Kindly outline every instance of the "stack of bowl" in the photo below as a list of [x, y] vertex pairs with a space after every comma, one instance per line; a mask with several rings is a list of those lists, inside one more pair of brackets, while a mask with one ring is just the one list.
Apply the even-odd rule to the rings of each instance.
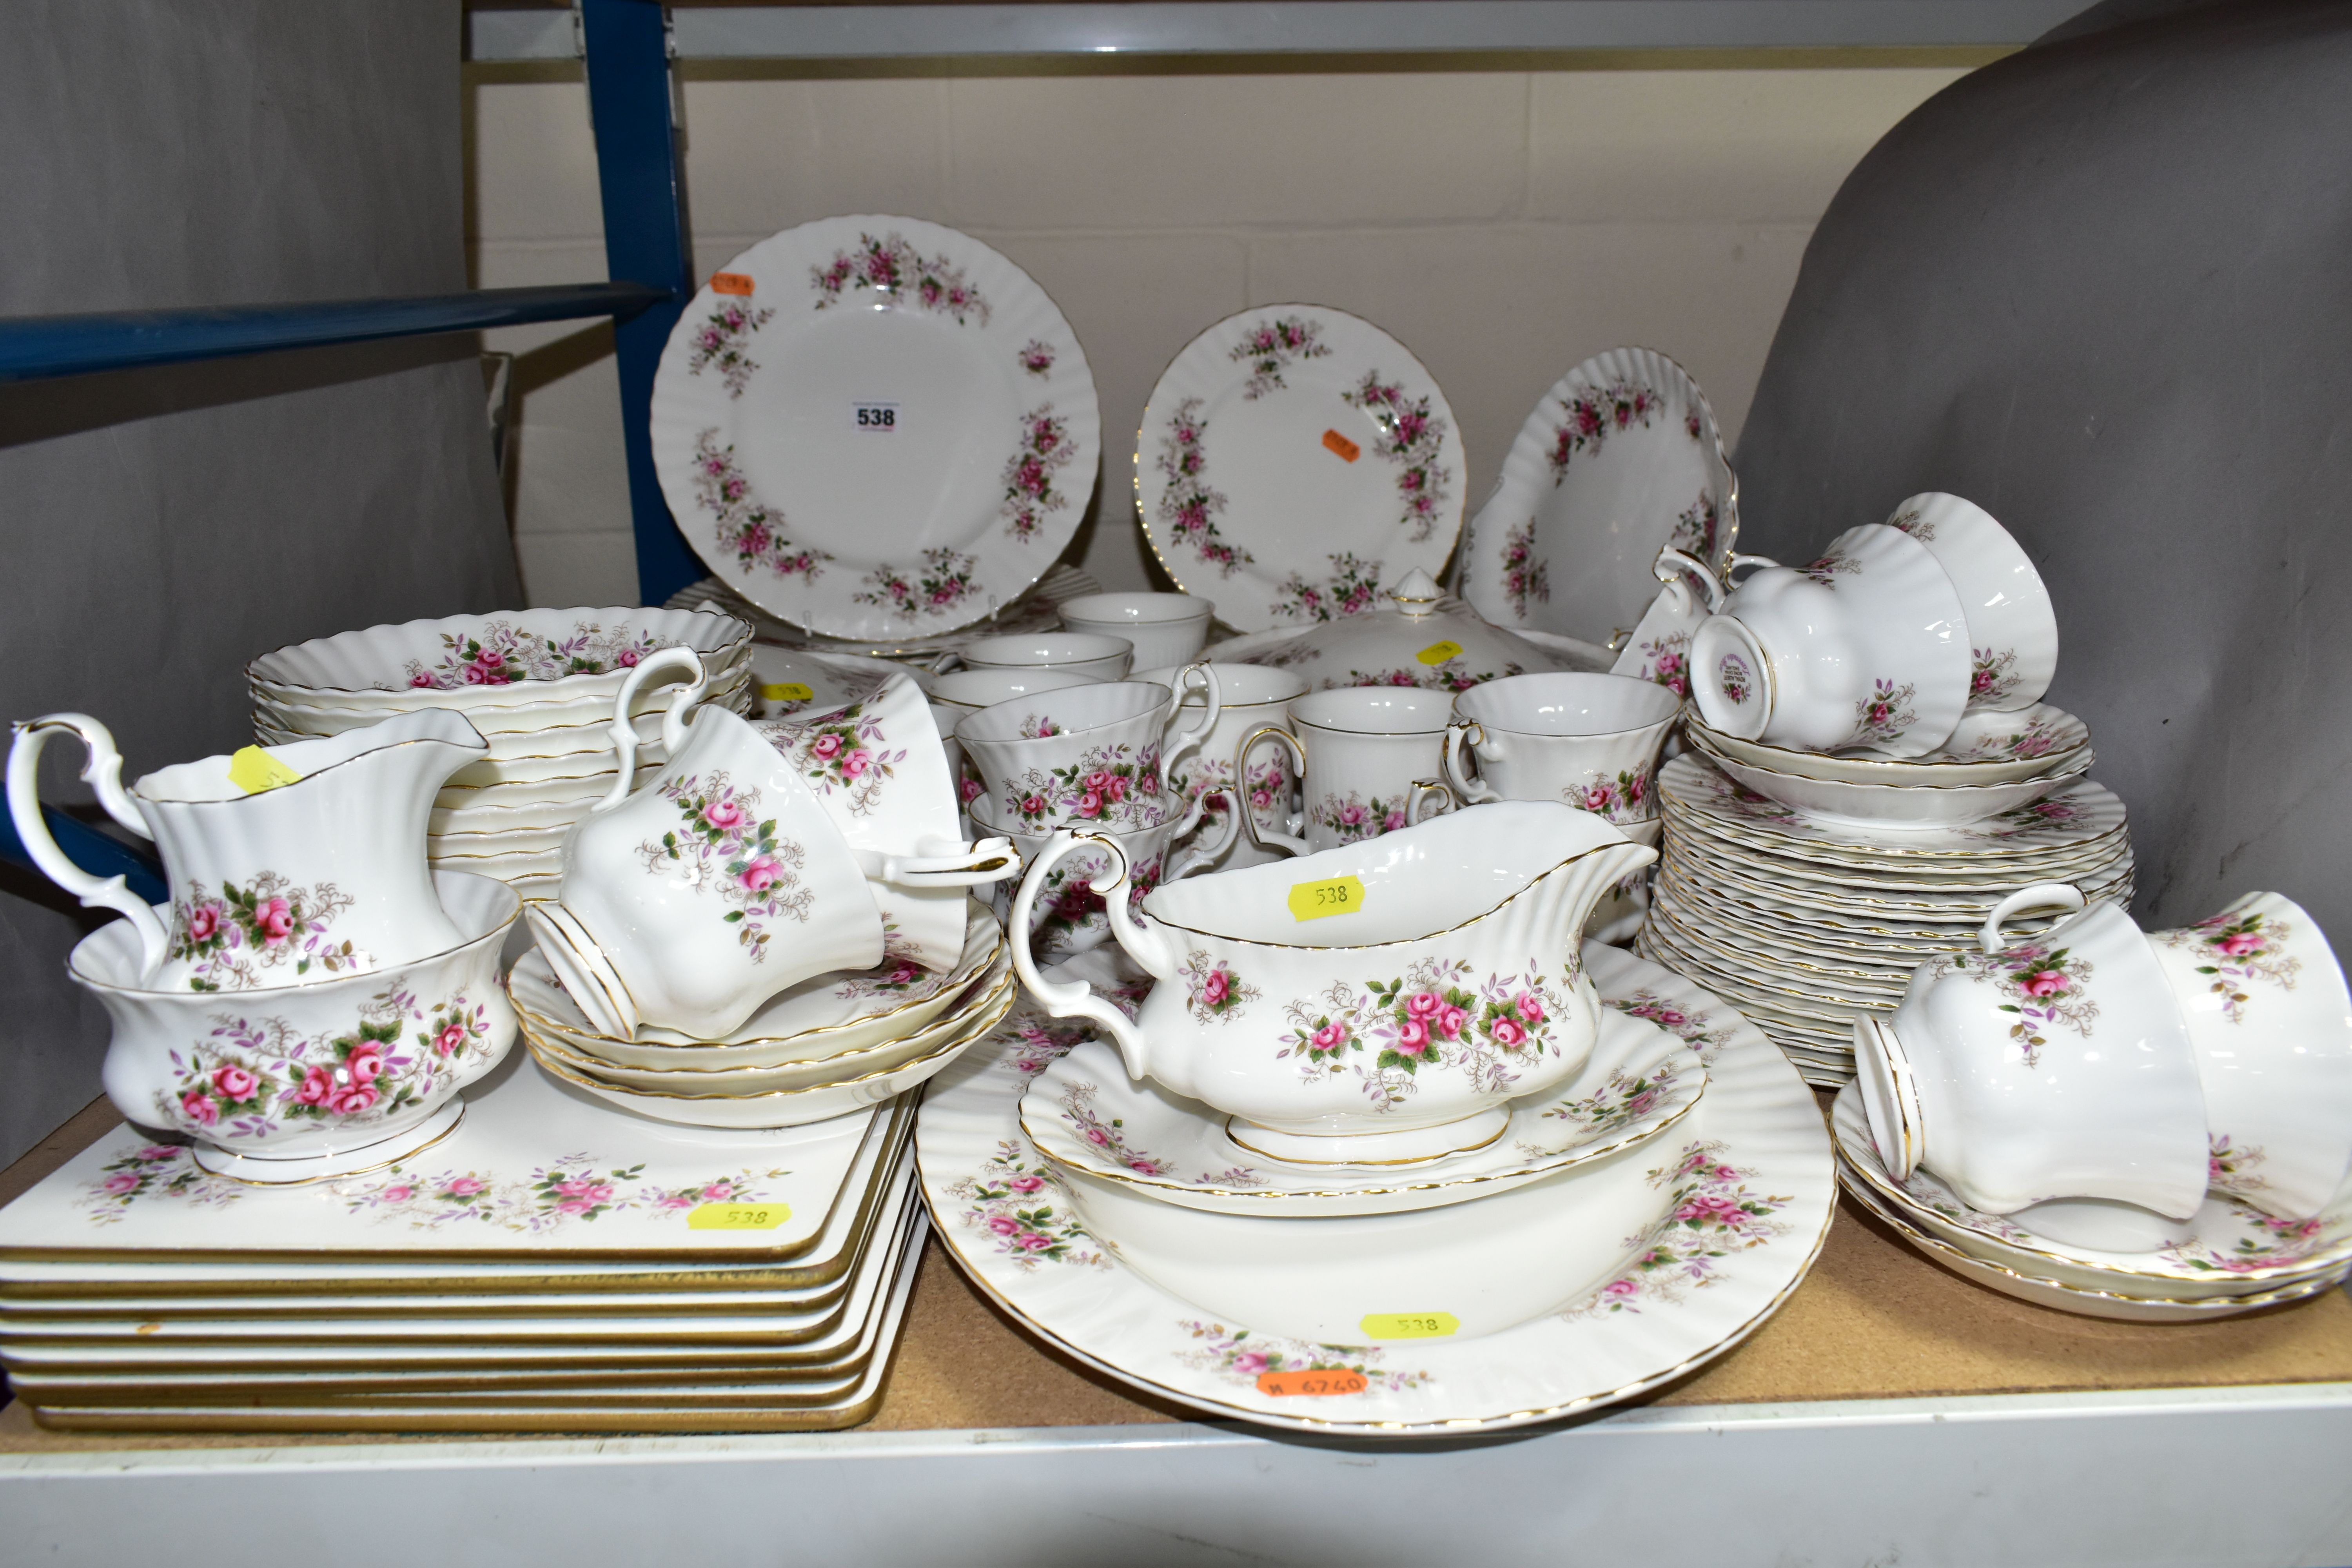
[[[2130, 900], [2134, 861], [2122, 803], [2084, 775], [2092, 759], [2084, 727], [2057, 710], [2039, 708], [2022, 713], [1970, 715], [1953, 748], [1914, 760], [1815, 754], [1727, 740], [1694, 720], [1685, 727], [1693, 750], [1665, 765], [1658, 778], [1664, 826], [1663, 856], [1637, 951], [1722, 992], [1788, 1052], [1810, 1082], [1834, 1088], [1853, 1078], [1853, 1018], [1893, 1013], [1916, 964], [1968, 948], [1995, 903], [2034, 881], [2071, 881], [2089, 898]], [[1872, 810], [1960, 815], [1905, 820], [1864, 815]]]
[[[434, 867], [495, 877], [531, 897], [553, 890], [563, 834], [608, 792], [616, 778], [612, 708], [622, 680], [648, 653], [675, 645], [697, 649], [713, 673], [708, 700], [740, 711], [752, 700], [750, 626], [729, 616], [685, 611], [615, 607], [531, 610], [379, 626], [282, 647], [254, 660], [247, 669], [256, 738], [267, 746], [337, 734], [421, 709], [446, 708], [462, 713], [490, 745], [488, 756], [457, 773], [439, 793], [429, 825], [427, 853]], [[641, 757], [660, 761], [660, 711], [669, 693], [649, 689], [636, 705]]]
[[926, 1081], [997, 1023], [1013, 1003], [1013, 986], [1001, 926], [986, 906], [968, 901], [964, 952], [951, 970], [931, 973], [908, 959], [888, 958], [867, 972], [819, 973], [775, 995], [739, 1028], [710, 1041], [647, 1024], [625, 1039], [599, 1030], [563, 988], [543, 952], [534, 948], [516, 965], [509, 986], [527, 1044], [541, 1068], [552, 1076], [608, 1103], [661, 1121], [707, 1127], [766, 1129], [815, 1122], [883, 1102]]

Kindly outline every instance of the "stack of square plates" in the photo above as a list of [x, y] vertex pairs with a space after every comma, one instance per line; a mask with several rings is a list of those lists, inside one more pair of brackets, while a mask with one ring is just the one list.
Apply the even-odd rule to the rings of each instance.
[[[749, 626], [729, 616], [669, 610], [616, 607], [534, 610], [380, 626], [283, 647], [257, 659], [247, 668], [254, 729], [261, 745], [284, 744], [368, 726], [420, 708], [446, 708], [462, 713], [490, 744], [488, 756], [460, 770], [437, 795], [426, 847], [434, 867], [497, 877], [531, 897], [554, 896], [563, 836], [611, 788], [618, 771], [610, 726], [621, 684], [643, 657], [665, 647], [687, 645], [702, 656], [709, 680], [706, 699], [741, 712], [753, 701]], [[641, 771], [665, 761], [659, 728], [674, 689], [666, 684], [644, 689], [634, 705]]]
[[545, 1077], [519, 1052], [467, 1096], [472, 1110], [445, 1140], [409, 1158], [368, 1173], [298, 1186], [254, 1186], [198, 1171], [184, 1149], [121, 1127], [0, 1212], [0, 1359], [38, 1422], [61, 1428], [234, 1431], [674, 1431], [835, 1428], [864, 1420], [875, 1408], [908, 1297], [925, 1222], [910, 1194], [912, 1097], [810, 1126], [769, 1133], [690, 1130], [622, 1116]]
[[[2124, 807], [2114, 795], [2085, 778], [1987, 821], [1955, 827], [1885, 830], [1820, 823], [1742, 787], [1695, 753], [1670, 761], [1657, 777], [1664, 821], [1663, 853], [1649, 914], [1635, 944], [1640, 954], [1683, 973], [1734, 1003], [1789, 1055], [1810, 1082], [1834, 1089], [1854, 1078], [1851, 1020], [1859, 1014], [1893, 1015], [1916, 965], [1975, 945], [1979, 929], [2001, 898], [2033, 882], [2073, 883], [2089, 899], [2128, 902], [2133, 891], [2133, 860]], [[2019, 936], [2046, 928], [2055, 916], [2012, 921], [2003, 929]]]
[[1897, 1183], [1878, 1154], [1856, 1087], [1840, 1091], [1832, 1117], [1840, 1183], [1853, 1199], [1928, 1258], [1965, 1278], [2025, 1300], [2091, 1316], [2141, 1322], [2210, 1321], [2309, 1297], [2342, 1283], [2352, 1264], [2352, 1184], [2347, 1184], [2318, 1216], [2305, 1220], [2281, 1220], [2215, 1186], [2196, 1215], [2176, 1226], [2164, 1246], [2147, 1252], [2118, 1253], [2045, 1237], [2007, 1217], [1977, 1211], [1927, 1170]]

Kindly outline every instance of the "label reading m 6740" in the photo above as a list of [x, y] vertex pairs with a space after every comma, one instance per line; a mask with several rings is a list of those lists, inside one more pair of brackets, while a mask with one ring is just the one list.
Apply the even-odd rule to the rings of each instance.
[[1257, 1375], [1256, 1386], [1259, 1393], [1271, 1396], [1329, 1396], [1361, 1393], [1368, 1387], [1367, 1380], [1361, 1373], [1344, 1368], [1267, 1372]]

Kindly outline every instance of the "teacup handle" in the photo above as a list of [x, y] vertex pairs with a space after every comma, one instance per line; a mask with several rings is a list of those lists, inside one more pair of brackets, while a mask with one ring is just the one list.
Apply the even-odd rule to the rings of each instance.
[[1172, 979], [1176, 970], [1157, 949], [1159, 944], [1136, 928], [1128, 911], [1129, 865], [1123, 849], [1113, 838], [1099, 835], [1080, 836], [1057, 830], [1031, 863], [1014, 899], [1005, 925], [1013, 967], [1022, 984], [1055, 1017], [1082, 1017], [1104, 1027], [1118, 1047], [1131, 1079], [1145, 1077], [1150, 1046], [1141, 1033], [1122, 1012], [1097, 994], [1083, 982], [1049, 982], [1038, 972], [1030, 945], [1031, 921], [1037, 895], [1052, 868], [1084, 842], [1103, 846], [1118, 868], [1114, 893], [1106, 900], [1111, 908], [1111, 931], [1122, 949], [1163, 984]]
[[674, 697], [662, 722], [665, 749], [673, 756], [683, 746], [687, 734], [686, 711], [704, 695], [709, 677], [699, 655], [690, 647], [680, 646], [660, 649], [638, 664], [623, 681], [616, 698], [614, 717], [608, 727], [616, 747], [617, 776], [614, 786], [590, 811], [593, 816], [617, 807], [632, 792], [638, 741], [630, 718], [636, 693], [656, 675], [671, 671], [692, 671], [693, 680]]
[[1461, 806], [1463, 803], [1454, 791], [1442, 782], [1435, 780], [1416, 780], [1409, 787], [1406, 816], [1408, 826], [1417, 826], [1427, 819], [1424, 814], [1424, 803], [1433, 798], [1444, 802], [1444, 807], [1434, 815], [1444, 815]]
[[1161, 761], [1161, 777], [1171, 777], [1180, 758], [1200, 746], [1216, 723], [1221, 710], [1221, 691], [1217, 676], [1206, 662], [1199, 662], [1186, 667], [1178, 676], [1171, 699], [1171, 720], [1180, 710], [1186, 690], [1196, 686], [1205, 694], [1206, 714], [1199, 724], [1180, 733], [1173, 742], [1164, 746]]
[[2047, 908], [2063, 909], [2070, 913], [2080, 912], [2087, 906], [2084, 894], [2075, 887], [2065, 883], [2049, 882], [2030, 885], [2007, 896], [1997, 904], [1980, 929], [1979, 939], [1985, 954], [1998, 954], [2004, 947], [2000, 930], [2006, 920], [2024, 910]]
[[83, 907], [113, 909], [131, 921], [142, 943], [142, 974], [152, 973], [165, 960], [170, 947], [169, 933], [151, 907], [129, 890], [124, 875], [100, 879], [71, 860], [58, 846], [44, 819], [37, 793], [39, 757], [49, 739], [68, 732], [80, 740], [89, 753], [79, 777], [93, 785], [100, 802], [110, 817], [147, 839], [153, 837], [121, 784], [121, 758], [108, 729], [93, 718], [79, 713], [57, 713], [16, 723], [5, 776], [8, 809], [16, 836], [36, 866], [55, 883], [78, 897]]
[[1687, 552], [1670, 547], [1661, 549], [1653, 564], [1653, 574], [1670, 589], [1678, 590], [1684, 595], [1683, 614], [1688, 611], [1689, 583], [1696, 582], [1706, 603], [1706, 608], [1710, 615], [1717, 611], [1725, 595], [1723, 581], [1703, 562]]
[[1465, 747], [1474, 749], [1485, 741], [1483, 727], [1475, 721], [1448, 724], [1443, 745], [1441, 763], [1444, 780], [1463, 801], [1471, 804], [1485, 804], [1499, 801], [1504, 798], [1482, 779], [1469, 775], [1463, 753]]
[[1780, 564], [1776, 559], [1760, 554], [1735, 552], [1727, 557], [1725, 571], [1726, 576], [1742, 567], [1778, 568]]
[[1273, 724], [1256, 728], [1244, 736], [1234, 755], [1235, 805], [1244, 819], [1244, 828], [1253, 846], [1261, 850], [1279, 849], [1295, 856], [1309, 854], [1309, 847], [1303, 837], [1262, 828], [1247, 804], [1247, 758], [1261, 740], [1274, 739], [1290, 752], [1299, 778], [1303, 781], [1307, 772], [1307, 754], [1302, 742], [1291, 732]]
[[[1239, 817], [1249, 811], [1245, 793], [1237, 789], [1228, 795], [1229, 807], [1223, 826], [1213, 844], [1189, 846], [1182, 862], [1163, 874], [1163, 883], [1179, 880], [1211, 867], [1226, 854], [1242, 831]], [[1184, 820], [1181, 821], [1171, 839], [1180, 838], [1198, 826], [1205, 811], [1209, 792], [1205, 791], [1195, 796]]]
[[924, 853], [912, 856], [887, 856], [872, 850], [853, 850], [864, 876], [908, 888], [972, 887], [989, 885], [1021, 874], [1023, 860], [1008, 837], [984, 837], [968, 845], [947, 839], [925, 839], [916, 847]]

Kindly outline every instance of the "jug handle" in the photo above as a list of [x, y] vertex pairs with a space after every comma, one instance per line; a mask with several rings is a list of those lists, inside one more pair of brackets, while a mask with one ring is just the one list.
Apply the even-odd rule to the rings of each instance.
[[1213, 728], [1221, 711], [1221, 689], [1215, 672], [1203, 661], [1184, 667], [1175, 681], [1170, 716], [1171, 721], [1180, 709], [1186, 689], [1197, 685], [1206, 698], [1206, 714], [1200, 723], [1180, 734], [1172, 744], [1166, 745], [1161, 759], [1160, 773], [1163, 781], [1173, 773], [1178, 760], [1199, 746]]
[[71, 860], [58, 846], [43, 818], [37, 793], [39, 757], [49, 739], [66, 732], [79, 738], [89, 752], [79, 776], [93, 785], [100, 802], [110, 817], [147, 839], [153, 836], [124, 790], [120, 778], [122, 760], [109, 731], [95, 719], [79, 713], [56, 713], [16, 724], [5, 777], [8, 809], [16, 836], [36, 866], [56, 884], [77, 896], [84, 908], [110, 908], [128, 919], [141, 940], [142, 974], [152, 973], [164, 962], [170, 948], [169, 933], [151, 907], [129, 890], [124, 875], [99, 879]]
[[618, 773], [613, 788], [591, 809], [590, 816], [601, 814], [619, 805], [633, 791], [638, 739], [629, 718], [637, 692], [656, 675], [670, 671], [692, 671], [693, 680], [674, 697], [662, 722], [665, 749], [673, 756], [683, 746], [687, 732], [684, 712], [701, 698], [708, 685], [708, 675], [699, 655], [692, 648], [680, 646], [660, 649], [638, 664], [623, 681], [616, 699], [614, 717], [608, 727], [615, 746]]
[[1475, 778], [1468, 774], [1462, 753], [1465, 746], [1474, 749], [1485, 742], [1483, 727], [1475, 721], [1448, 724], [1444, 736], [1441, 762], [1444, 781], [1465, 804], [1483, 804], [1500, 801], [1503, 797], [1481, 778]]
[[1055, 982], [1046, 980], [1037, 969], [1030, 945], [1031, 921], [1037, 894], [1053, 866], [1085, 841], [1103, 845], [1118, 866], [1117, 893], [1111, 902], [1111, 931], [1118, 944], [1160, 981], [1173, 976], [1172, 964], [1155, 966], [1129, 942], [1135, 928], [1127, 912], [1128, 862], [1119, 844], [1105, 836], [1075, 836], [1065, 830], [1055, 833], [1031, 864], [1010, 910], [1006, 933], [1015, 972], [1022, 984], [1055, 1017], [1083, 1017], [1106, 1028], [1119, 1050], [1130, 1079], [1143, 1079], [1148, 1061], [1149, 1043], [1125, 1014], [1099, 996], [1083, 981]]
[[1008, 837], [984, 837], [968, 845], [952, 839], [925, 839], [916, 844], [917, 855], [887, 855], [869, 849], [852, 850], [865, 876], [908, 888], [972, 887], [989, 885], [1022, 874], [1023, 860]]
[[1442, 816], [1460, 807], [1464, 803], [1448, 785], [1438, 780], [1424, 779], [1413, 781], [1408, 789], [1407, 826], [1417, 826], [1428, 819], [1423, 811], [1424, 802], [1434, 798], [1444, 802], [1444, 808], [1434, 814]]
[[2075, 887], [2065, 883], [2049, 882], [2028, 885], [2000, 900], [1989, 916], [1979, 934], [1983, 952], [1989, 955], [1998, 954], [2005, 947], [2000, 930], [2006, 920], [2020, 912], [2036, 909], [2063, 909], [2073, 914], [2087, 907], [2084, 894]]
[[1296, 857], [1311, 852], [1303, 837], [1262, 828], [1247, 806], [1246, 765], [1248, 756], [1261, 740], [1274, 739], [1290, 752], [1299, 778], [1303, 781], [1308, 765], [1303, 742], [1289, 731], [1274, 725], [1260, 726], [1244, 736], [1234, 755], [1234, 772], [1236, 804], [1244, 817], [1244, 826], [1253, 846], [1261, 850], [1279, 849]]

